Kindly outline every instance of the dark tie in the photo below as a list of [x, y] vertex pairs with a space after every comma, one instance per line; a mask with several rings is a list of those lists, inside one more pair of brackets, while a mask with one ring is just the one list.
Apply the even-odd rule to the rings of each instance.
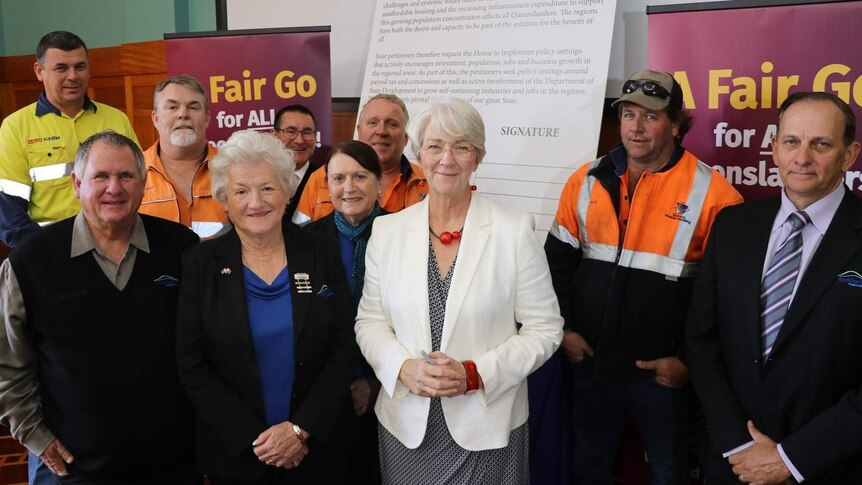
[[763, 278], [761, 296], [761, 320], [762, 324], [763, 360], [764, 364], [769, 355], [785, 317], [799, 272], [802, 253], [802, 230], [806, 224], [811, 222], [810, 217], [803, 211], [797, 211], [788, 216], [787, 222], [791, 224], [792, 228], [791, 233], [775, 253], [771, 262]]

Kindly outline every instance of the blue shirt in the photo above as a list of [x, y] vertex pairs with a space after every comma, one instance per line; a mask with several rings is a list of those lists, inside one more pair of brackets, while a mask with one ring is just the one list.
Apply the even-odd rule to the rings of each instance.
[[339, 245], [341, 260], [345, 270], [348, 281], [351, 279], [353, 269], [355, 244], [346, 236], [340, 232], [336, 231]]
[[291, 400], [295, 374], [294, 327], [288, 268], [284, 268], [270, 286], [245, 266], [243, 272], [251, 333], [256, 355], [267, 424], [271, 426], [289, 420], [291, 407]]

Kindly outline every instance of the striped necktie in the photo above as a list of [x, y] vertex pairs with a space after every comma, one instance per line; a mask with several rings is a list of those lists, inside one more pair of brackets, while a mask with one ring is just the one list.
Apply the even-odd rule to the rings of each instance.
[[787, 221], [791, 224], [792, 230], [784, 242], [775, 253], [764, 276], [760, 295], [763, 350], [763, 360], [764, 364], [771, 351], [791, 301], [793, 291], [799, 272], [802, 253], [802, 230], [812, 219], [803, 211], [797, 211], [789, 215]]

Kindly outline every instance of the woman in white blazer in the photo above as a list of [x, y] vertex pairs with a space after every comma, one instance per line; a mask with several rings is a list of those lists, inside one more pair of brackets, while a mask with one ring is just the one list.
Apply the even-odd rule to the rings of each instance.
[[534, 233], [532, 216], [507, 208], [472, 192], [470, 178], [485, 154], [484, 124], [478, 112], [464, 100], [445, 97], [426, 106], [411, 125], [411, 139], [430, 189], [427, 199], [400, 212], [376, 219], [366, 253], [366, 279], [355, 328], [360, 348], [383, 385], [375, 409], [380, 422], [381, 469], [385, 483], [413, 483], [516, 484], [529, 482], [526, 377], [552, 355], [562, 339], [562, 320], [542, 247]]

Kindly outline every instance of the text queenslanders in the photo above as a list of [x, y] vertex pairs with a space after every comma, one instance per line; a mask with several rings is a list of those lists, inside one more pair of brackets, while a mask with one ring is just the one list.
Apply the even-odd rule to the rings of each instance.
[[539, 137], [546, 137], [559, 138], [560, 128], [540, 127], [512, 126], [503, 126], [501, 129], [501, 135], [506, 136], [516, 136]]

